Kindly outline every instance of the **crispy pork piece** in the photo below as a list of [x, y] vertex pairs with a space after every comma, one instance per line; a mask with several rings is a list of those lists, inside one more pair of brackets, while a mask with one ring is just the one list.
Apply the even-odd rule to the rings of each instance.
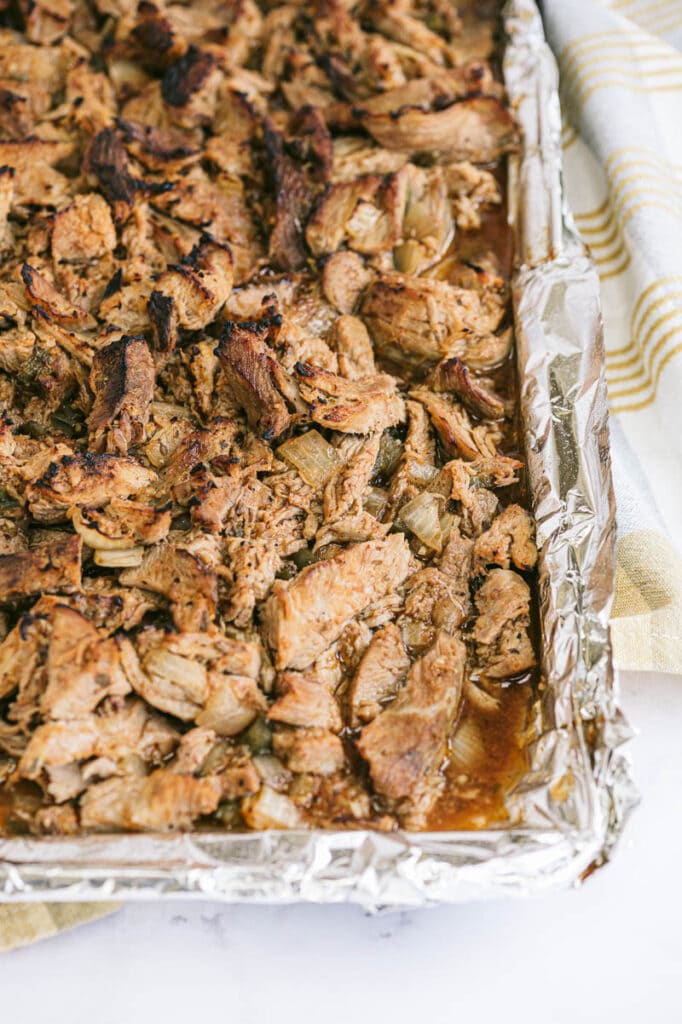
[[157, 770], [148, 776], [139, 778], [112, 778], [89, 787], [80, 801], [80, 818], [82, 827], [87, 830], [110, 831], [119, 829], [135, 831], [181, 829], [188, 829], [197, 818], [215, 811], [221, 798], [222, 789], [220, 779], [214, 775], [199, 778], [178, 774], [164, 768]]
[[364, 323], [357, 317], [344, 315], [339, 317], [334, 326], [332, 341], [338, 354], [339, 373], [350, 380], [357, 380], [361, 378], [376, 375], [376, 369], [372, 343]]
[[462, 99], [440, 108], [424, 110], [414, 106], [405, 106], [401, 109], [378, 112], [367, 112], [361, 119], [362, 125], [380, 145], [413, 155], [425, 155], [445, 157], [450, 160], [465, 161], [482, 164], [493, 162], [501, 156], [518, 148], [519, 136], [516, 124], [509, 111], [497, 97], [482, 96]]
[[140, 545], [156, 544], [167, 537], [171, 523], [171, 509], [169, 505], [158, 509], [145, 503], [113, 498], [103, 509], [98, 509], [76, 506], [71, 513], [72, 522], [76, 531], [90, 548], [103, 551], [124, 550]]
[[[25, 205], [45, 206], [53, 208], [61, 205], [70, 196], [71, 184], [68, 178], [55, 168], [55, 164], [67, 158], [73, 150], [72, 144], [68, 142], [31, 138], [18, 142], [0, 142], [0, 166], [14, 169], [12, 206]], [[2, 69], [2, 60], [0, 56], [0, 73]]]
[[125, 335], [96, 351], [90, 375], [90, 386], [94, 395], [94, 403], [88, 419], [88, 427], [94, 449], [104, 446], [123, 455], [127, 454], [129, 447], [137, 445], [143, 439], [145, 426], [149, 418], [154, 389], [155, 375], [154, 365], [148, 345], [143, 337]]
[[396, 274], [385, 275], [369, 285], [362, 300], [360, 312], [379, 351], [407, 364], [419, 364], [461, 354], [465, 339], [471, 336], [486, 336], [498, 327], [504, 313], [504, 298], [498, 295], [482, 295], [476, 291], [456, 288], [442, 281]]
[[497, 447], [502, 438], [500, 430], [494, 424], [484, 423], [474, 425], [462, 405], [442, 395], [436, 394], [427, 387], [421, 386], [410, 390], [410, 396], [420, 402], [426, 409], [447, 454], [452, 457], [460, 456], [466, 459], [475, 459], [481, 457], [495, 457], [500, 454]]
[[384, 518], [394, 515], [402, 505], [422, 492], [437, 474], [435, 442], [426, 410], [420, 403], [408, 400], [406, 406], [408, 421], [408, 428], [403, 450], [396, 469], [391, 478]]
[[438, 773], [446, 754], [448, 739], [458, 711], [462, 692], [466, 652], [463, 642], [441, 631], [437, 636], [432, 648], [410, 667], [404, 687], [393, 702], [362, 730], [356, 746], [368, 764], [374, 789], [396, 810], [405, 826], [413, 828], [423, 826], [427, 814], [438, 795], [439, 785]]
[[477, 538], [474, 547], [474, 558], [476, 567], [481, 571], [489, 566], [496, 565], [504, 569], [510, 569], [512, 565], [522, 571], [530, 571], [536, 566], [538, 554], [534, 538], [534, 524], [528, 513], [518, 505], [512, 504], [504, 508], [494, 521], [489, 529]]
[[314, 255], [319, 257], [335, 252], [344, 242], [352, 250], [369, 255], [374, 255], [392, 249], [401, 238], [408, 188], [408, 178], [400, 171], [383, 178], [377, 175], [368, 175], [352, 180], [330, 185], [308, 220], [305, 235], [307, 244]]
[[161, 81], [161, 96], [168, 109], [173, 122], [183, 127], [191, 128], [209, 125], [215, 116], [218, 99], [218, 91], [223, 77], [214, 55], [208, 50], [202, 50], [192, 44], [180, 58], [168, 68]]
[[26, 489], [26, 496], [31, 514], [40, 523], [54, 523], [66, 519], [70, 508], [78, 503], [95, 508], [104, 506], [114, 498], [125, 498], [137, 494], [148, 486], [156, 479], [156, 475], [131, 457], [86, 452], [60, 455], [49, 461], [46, 467], [34, 478], [29, 479]]
[[341, 738], [328, 730], [317, 728], [303, 728], [291, 730], [277, 730], [273, 736], [273, 752], [285, 762], [290, 771], [309, 773], [313, 775], [332, 775], [343, 768], [345, 763], [345, 755]]
[[84, 169], [96, 182], [114, 211], [116, 220], [122, 220], [128, 213], [132, 206], [141, 183], [131, 172], [126, 151], [119, 133], [113, 127], [107, 127], [95, 136], [89, 146], [84, 158]]
[[318, 728], [338, 732], [342, 729], [343, 722], [338, 703], [326, 680], [320, 678], [313, 669], [302, 671], [287, 671], [280, 674], [278, 681], [280, 695], [270, 707], [267, 715], [270, 720], [294, 726]]
[[256, 427], [263, 438], [268, 441], [274, 440], [288, 430], [293, 420], [291, 409], [296, 400], [294, 383], [279, 363], [274, 352], [267, 343], [267, 338], [273, 325], [266, 320], [243, 324], [227, 322], [217, 351], [229, 384], [238, 403], [244, 408], [251, 426]]
[[179, 171], [197, 162], [201, 157], [201, 151], [187, 135], [175, 130], [163, 130], [141, 122], [119, 118], [116, 123], [122, 133], [126, 147], [133, 157], [139, 160], [148, 170], [175, 174]]
[[125, 586], [137, 586], [161, 594], [169, 600], [174, 621], [178, 629], [193, 630], [206, 629], [215, 616], [217, 599], [217, 575], [205, 565], [198, 556], [167, 540], [148, 549], [139, 566], [126, 569], [119, 574], [119, 582]]
[[357, 433], [366, 434], [385, 429], [402, 421], [405, 415], [403, 398], [397, 393], [395, 378], [385, 374], [377, 374], [350, 381], [338, 375], [308, 363], [297, 363], [295, 369], [302, 398], [309, 405], [311, 418], [322, 426], [345, 433]]
[[469, 369], [461, 359], [454, 357], [442, 361], [433, 370], [427, 381], [428, 386], [435, 392], [449, 392], [456, 396], [474, 413], [484, 418], [497, 419], [504, 417], [505, 407], [503, 400], [481, 382], [471, 376]]
[[286, 270], [296, 270], [302, 268], [307, 258], [303, 235], [303, 229], [313, 205], [315, 193], [304, 171], [286, 150], [283, 134], [279, 133], [270, 119], [266, 119], [264, 126], [265, 149], [276, 191], [276, 211], [269, 244], [270, 261], [275, 268]]
[[5, 603], [40, 593], [68, 593], [79, 589], [81, 585], [81, 557], [82, 541], [78, 536], [62, 536], [58, 539], [22, 552], [0, 555], [0, 603]]
[[99, 714], [87, 715], [78, 719], [46, 722], [35, 730], [18, 766], [18, 773], [25, 778], [38, 779], [44, 770], [71, 765], [94, 757], [105, 758], [115, 766], [132, 755], [139, 757], [145, 762], [158, 763], [177, 746], [179, 735], [165, 719], [151, 712], [141, 700], [128, 699], [119, 705], [106, 708]]
[[350, 620], [403, 582], [409, 570], [410, 550], [402, 535], [396, 534], [385, 539], [357, 544], [328, 559], [309, 566], [288, 584], [275, 585], [262, 611], [263, 636], [274, 654], [276, 668], [304, 669], [339, 636]]
[[40, 700], [40, 710], [44, 717], [59, 720], [86, 718], [105, 698], [125, 696], [132, 690], [120, 663], [120, 637], [102, 638], [93, 624], [76, 610], [65, 605], [57, 605], [52, 616], [52, 630], [47, 657], [47, 686]]
[[38, 306], [53, 320], [64, 325], [74, 325], [85, 329], [94, 327], [97, 323], [85, 310], [73, 304], [64, 296], [42, 275], [28, 263], [24, 263], [21, 267], [20, 274], [28, 299], [32, 306]]
[[355, 253], [344, 249], [329, 256], [324, 265], [322, 277], [322, 289], [325, 296], [338, 312], [345, 314], [352, 314], [355, 310], [363, 291], [373, 278], [373, 274], [365, 265], [361, 257]]
[[[233, 278], [233, 263], [231, 251], [228, 246], [215, 243], [205, 237], [180, 264], [173, 265], [158, 278], [153, 296], [158, 291], [172, 300], [179, 325], [190, 330], [199, 330], [213, 320], [225, 302], [231, 291]], [[167, 341], [165, 347], [170, 347]]]
[[383, 710], [383, 705], [397, 694], [405, 679], [410, 663], [399, 628], [394, 623], [388, 623], [374, 634], [357, 668], [349, 690], [350, 724], [354, 727], [371, 721]]
[[494, 680], [509, 678], [525, 672], [536, 664], [535, 656], [529, 634], [531, 593], [527, 583], [516, 573], [508, 569], [494, 568], [489, 572], [475, 597], [475, 603], [478, 615], [470, 635], [476, 646], [476, 654], [483, 673]]

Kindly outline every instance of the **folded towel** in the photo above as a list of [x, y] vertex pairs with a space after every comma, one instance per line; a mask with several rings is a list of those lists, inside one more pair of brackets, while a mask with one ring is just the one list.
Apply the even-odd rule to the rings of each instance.
[[618, 516], [618, 571], [612, 627], [616, 664], [624, 668], [682, 672], [682, 131], [682, 3], [678, 0], [570, 0], [544, 0], [543, 13], [548, 39], [559, 63], [564, 119], [564, 169], [566, 192], [578, 229], [591, 248], [600, 274], [606, 338], [606, 369], [612, 418], [612, 445]]

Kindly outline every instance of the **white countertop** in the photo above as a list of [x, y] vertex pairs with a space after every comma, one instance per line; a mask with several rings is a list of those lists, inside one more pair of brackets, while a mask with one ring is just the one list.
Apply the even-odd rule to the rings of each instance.
[[114, 916], [0, 958], [1, 1002], [13, 1024], [132, 1024], [228, 1021], [232, 1024], [350, 1024], [373, 1022], [448, 1024], [590, 1024], [593, 1020], [621, 1024], [674, 1024], [682, 1019], [682, 680], [677, 676], [623, 676], [624, 707], [641, 735], [630, 745], [644, 802], [634, 814], [614, 861], [577, 890], [520, 902], [476, 904], [370, 917], [353, 907], [254, 907], [182, 902], [128, 905]]

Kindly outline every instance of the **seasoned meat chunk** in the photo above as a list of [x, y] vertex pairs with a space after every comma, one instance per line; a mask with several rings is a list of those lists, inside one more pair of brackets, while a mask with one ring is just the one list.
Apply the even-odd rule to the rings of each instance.
[[406, 153], [438, 155], [449, 159], [484, 164], [496, 160], [503, 154], [518, 148], [519, 137], [516, 125], [510, 113], [497, 97], [485, 96], [464, 99], [438, 109], [423, 109], [408, 105], [401, 110], [382, 112], [368, 112], [362, 119], [362, 124], [380, 145]]
[[64, 605], [57, 605], [52, 620], [52, 631], [47, 657], [47, 685], [40, 701], [41, 712], [47, 718], [63, 720], [86, 718], [105, 697], [124, 696], [132, 690], [120, 663], [120, 643], [126, 642], [116, 637], [104, 639], [88, 619], [74, 609]]
[[461, 697], [466, 653], [463, 643], [446, 633], [439, 633], [432, 648], [410, 668], [404, 687], [393, 702], [362, 730], [357, 745], [359, 752], [368, 763], [374, 789], [396, 809], [406, 827], [419, 827], [423, 822], [438, 794], [438, 771], [446, 754], [448, 738], [455, 720]]
[[271, 326], [268, 322], [262, 321], [255, 324], [226, 323], [221, 341], [217, 351], [235, 398], [244, 409], [251, 425], [258, 428], [260, 434], [266, 440], [274, 440], [283, 434], [291, 425], [293, 417], [291, 407], [295, 402], [294, 385], [266, 341]]
[[495, 568], [490, 571], [475, 597], [475, 603], [478, 614], [471, 636], [476, 645], [476, 653], [483, 672], [492, 679], [502, 679], [519, 675], [535, 665], [535, 656], [529, 634], [530, 622], [530, 590], [526, 582], [516, 573], [507, 569]]
[[100, 447], [105, 438], [108, 449], [126, 455], [129, 447], [137, 444], [143, 439], [145, 426], [149, 417], [154, 388], [155, 374], [153, 361], [147, 344], [143, 337], [125, 335], [96, 352], [90, 377], [90, 385], [94, 395], [94, 402], [88, 421], [93, 447]]
[[55, 214], [52, 223], [51, 248], [53, 260], [56, 268], [63, 264], [95, 261], [112, 253], [117, 243], [116, 233], [109, 206], [104, 198], [95, 192], [76, 196], [72, 204]]
[[119, 829], [137, 831], [151, 830], [188, 829], [198, 817], [215, 811], [221, 798], [221, 784], [217, 775], [200, 778], [178, 774], [166, 769], [159, 769], [147, 777], [109, 779], [89, 787], [80, 802], [80, 816], [82, 827], [87, 830], [108, 831]]
[[454, 287], [442, 281], [391, 274], [380, 278], [368, 286], [361, 304], [360, 312], [379, 351], [401, 362], [420, 364], [460, 354], [466, 346], [466, 339], [471, 335], [485, 336], [499, 326], [504, 310], [504, 302], [497, 295], [483, 296], [479, 292]]
[[428, 383], [435, 392], [449, 392], [455, 395], [474, 413], [484, 418], [499, 419], [504, 415], [505, 409], [503, 400], [473, 377], [465, 363], [455, 356], [438, 364], [430, 376]]
[[290, 770], [294, 772], [303, 772], [315, 775], [331, 775], [343, 768], [345, 761], [345, 756], [342, 742], [338, 736], [328, 730], [317, 728], [276, 731], [273, 738], [273, 749], [276, 755], [284, 760]]
[[462, 405], [442, 395], [436, 394], [423, 385], [410, 391], [410, 396], [424, 405], [439, 436], [446, 452], [450, 457], [459, 455], [468, 459], [475, 459], [479, 457], [494, 457], [499, 454], [497, 446], [502, 439], [499, 429], [488, 423], [474, 425]]
[[325, 261], [322, 278], [322, 288], [325, 296], [332, 305], [342, 314], [350, 314], [354, 312], [362, 293], [373, 277], [372, 273], [365, 265], [359, 255], [350, 251], [342, 250], [332, 255]]
[[320, 425], [346, 433], [372, 433], [394, 425], [404, 419], [404, 403], [396, 390], [395, 379], [386, 374], [377, 374], [350, 381], [338, 375], [308, 363], [297, 363], [295, 368], [302, 398], [309, 405], [312, 419]]
[[381, 712], [383, 705], [391, 698], [395, 697], [404, 681], [410, 662], [404, 646], [400, 631], [393, 623], [389, 623], [376, 632], [362, 658], [354, 676], [349, 693], [352, 726], [371, 721]]
[[119, 576], [120, 583], [126, 586], [138, 586], [161, 594], [169, 600], [174, 620], [179, 629], [194, 630], [205, 629], [215, 616], [217, 597], [217, 580], [215, 572], [206, 567], [198, 556], [187, 550], [166, 541], [149, 548], [138, 567], [124, 569]]
[[183, 259], [182, 263], [170, 267], [157, 279], [155, 291], [171, 299], [180, 326], [192, 330], [199, 330], [213, 320], [230, 294], [233, 277], [233, 261], [229, 247], [217, 244], [209, 240], [204, 240]]
[[23, 552], [0, 555], [0, 603], [10, 602], [19, 598], [41, 593], [71, 592], [80, 588], [81, 582], [81, 538], [73, 536], [62, 538]]
[[508, 570], [512, 565], [523, 571], [529, 571], [534, 568], [537, 561], [537, 549], [535, 544], [533, 523], [527, 512], [518, 505], [513, 504], [506, 507], [494, 521], [489, 529], [476, 539], [474, 550], [475, 564], [481, 569], [494, 564]]
[[70, 508], [78, 503], [93, 507], [101, 507], [114, 498], [125, 498], [140, 492], [154, 481], [155, 474], [141, 465], [134, 458], [109, 454], [69, 454], [61, 455], [48, 462], [47, 467], [34, 479], [29, 480], [26, 490], [26, 496], [31, 513], [38, 522], [52, 523], [65, 519]]
[[278, 668], [305, 668], [340, 635], [344, 627], [352, 618], [401, 584], [409, 571], [410, 551], [403, 537], [397, 534], [383, 540], [366, 542], [352, 546], [334, 557], [307, 567], [291, 583], [276, 585], [262, 612], [263, 634], [272, 651]]

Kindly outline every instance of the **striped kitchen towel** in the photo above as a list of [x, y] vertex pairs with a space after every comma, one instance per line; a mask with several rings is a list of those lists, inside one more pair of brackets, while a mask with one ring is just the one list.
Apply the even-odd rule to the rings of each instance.
[[612, 628], [616, 661], [621, 668], [682, 671], [682, 0], [543, 0], [546, 33], [559, 65], [565, 124], [563, 138], [565, 187], [578, 229], [591, 248], [600, 275], [605, 326], [607, 379], [612, 417], [612, 445], [618, 516], [618, 569]]

